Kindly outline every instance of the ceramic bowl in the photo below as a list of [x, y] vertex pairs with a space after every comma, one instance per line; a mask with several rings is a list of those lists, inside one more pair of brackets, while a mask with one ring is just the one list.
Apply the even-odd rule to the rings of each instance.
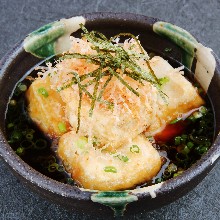
[[[67, 19], [62, 19], [44, 26], [32, 33], [18, 44], [1, 60], [0, 67], [1, 71], [0, 76], [0, 155], [18, 178], [39, 194], [53, 202], [75, 211], [81, 211], [99, 216], [112, 216], [114, 210], [116, 215], [136, 213], [142, 211], [147, 211], [155, 209], [167, 204], [179, 198], [195, 187], [209, 172], [212, 169], [220, 155], [220, 103], [216, 97], [220, 97], [220, 69], [219, 62], [215, 54], [208, 48], [199, 43], [191, 34], [181, 28], [163, 21], [145, 16], [132, 14], [116, 13], [93, 13]], [[121, 32], [130, 32], [135, 35], [139, 35], [140, 40], [143, 46], [147, 51], [151, 51], [183, 64], [193, 72], [208, 93], [215, 115], [215, 135], [213, 143], [208, 152], [189, 169], [179, 176], [162, 183], [140, 189], [130, 190], [115, 192], [104, 192], [85, 190], [76, 187], [61, 183], [47, 177], [35, 170], [23, 161], [13, 150], [7, 142], [5, 128], [5, 115], [9, 98], [18, 80], [28, 71], [34, 66], [45, 58], [60, 52], [68, 48], [68, 35], [80, 36], [78, 29], [78, 23], [84, 23], [87, 29], [100, 31], [108, 36], [112, 36]], [[166, 48], [171, 48], [170, 52], [165, 54]], [[65, 42], [64, 47], [60, 47], [60, 42]]]

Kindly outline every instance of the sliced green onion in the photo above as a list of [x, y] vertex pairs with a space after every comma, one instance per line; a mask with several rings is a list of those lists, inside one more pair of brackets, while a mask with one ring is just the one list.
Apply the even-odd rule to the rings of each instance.
[[140, 149], [137, 145], [132, 145], [132, 147], [130, 147], [130, 152], [135, 153], [139, 153]]
[[188, 148], [191, 149], [194, 147], [194, 143], [192, 142], [188, 142], [187, 145]]
[[25, 148], [23, 149], [28, 149], [34, 146], [34, 143], [33, 142], [28, 140], [25, 140], [20, 143], [20, 147]]
[[83, 136], [79, 138], [76, 142], [76, 146], [80, 148], [81, 149], [83, 149], [88, 142], [88, 138]]
[[175, 173], [177, 170], [177, 166], [173, 163], [172, 163], [168, 165], [167, 170], [167, 171], [171, 173]]
[[21, 92], [25, 92], [27, 90], [27, 86], [24, 84], [20, 84], [19, 83], [18, 88]]
[[42, 95], [46, 98], [49, 96], [48, 91], [43, 87], [39, 88], [38, 88], [37, 92], [38, 90], [38, 94]]
[[164, 51], [167, 52], [171, 52], [172, 50], [172, 48], [165, 48]]
[[18, 149], [17, 147], [16, 154], [20, 156], [24, 154], [25, 150], [23, 147], [19, 147]]
[[62, 172], [66, 171], [65, 170], [63, 166], [62, 165], [58, 165], [60, 166], [57, 166], [57, 171]]
[[197, 111], [193, 113], [193, 117], [196, 119], [200, 118], [204, 115], [200, 112], [197, 112]]
[[123, 162], [126, 162], [130, 159], [126, 156], [123, 156], [122, 154], [121, 159]]
[[161, 178], [156, 178], [155, 180], [155, 184], [160, 183], [164, 180]]
[[175, 173], [174, 173], [173, 177], [176, 177], [182, 174], [183, 173], [182, 169], [181, 171], [179, 171]]
[[181, 151], [182, 154], [188, 154], [190, 152], [190, 148], [189, 150], [188, 146], [185, 145], [183, 149]]
[[193, 122], [197, 121], [196, 120], [196, 118], [192, 115], [188, 117], [187, 120], [189, 120]]
[[58, 128], [60, 132], [65, 133], [67, 131], [66, 124], [63, 122], [59, 122], [58, 124]]
[[35, 149], [37, 149], [41, 150], [46, 148], [47, 146], [47, 141], [43, 139], [38, 139], [35, 143]]
[[206, 113], [201, 113], [204, 112], [204, 109], [202, 109], [202, 112], [200, 110], [195, 112], [190, 116], [186, 119], [188, 119], [192, 121], [192, 122], [196, 122], [195, 121], [203, 116], [203, 114], [204, 114]]
[[126, 162], [130, 159], [126, 156], [122, 155], [117, 155], [113, 157], [116, 157], [122, 161], [125, 162]]
[[200, 155], [201, 155], [207, 152], [208, 151], [208, 147], [204, 146], [197, 146], [199, 147], [195, 148], [195, 151]]
[[17, 104], [16, 100], [12, 99], [12, 101], [11, 99], [9, 103], [11, 106], [15, 106]]
[[13, 126], [14, 128], [14, 123], [9, 123], [7, 126], [8, 129], [12, 128]]
[[75, 183], [73, 179], [71, 178], [67, 178], [66, 181], [67, 184], [71, 185], [75, 185]]
[[158, 80], [161, 86], [168, 82], [169, 82], [169, 78], [167, 77], [161, 77], [163, 78], [159, 78]]
[[173, 120], [169, 123], [171, 124], [174, 124], [182, 120], [181, 118], [177, 118]]
[[33, 134], [31, 133], [27, 133], [25, 137], [26, 137], [27, 140], [32, 140], [33, 138]]
[[176, 146], [181, 144], [181, 137], [180, 136], [176, 136], [174, 142], [175, 140], [175, 144]]
[[188, 139], [188, 135], [184, 134], [182, 135], [181, 136], [181, 143], [184, 144], [185, 144], [187, 139]]
[[105, 172], [117, 173], [117, 169], [113, 166], [106, 166], [104, 169]]
[[11, 140], [14, 141], [19, 141], [22, 137], [22, 135], [23, 137], [22, 132], [16, 130], [14, 131], [13, 132], [11, 136]]
[[54, 172], [58, 169], [59, 165], [56, 163], [52, 163], [54, 164], [49, 165], [48, 170], [50, 172]]
[[206, 107], [202, 106], [199, 108], [199, 110], [202, 114], [206, 114], [208, 110], [207, 109]]
[[172, 173], [167, 170], [165, 170], [163, 174], [163, 177], [166, 179], [168, 179], [172, 177]]

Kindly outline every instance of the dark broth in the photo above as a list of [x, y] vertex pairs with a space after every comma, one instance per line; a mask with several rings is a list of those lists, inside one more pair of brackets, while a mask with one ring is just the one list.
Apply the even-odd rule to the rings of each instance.
[[[138, 186], [139, 187], [150, 185], [164, 181], [179, 175], [197, 161], [203, 154], [207, 152], [210, 147], [213, 140], [214, 126], [214, 119], [211, 105], [207, 96], [200, 87], [198, 83], [194, 81], [193, 76], [188, 69], [184, 69], [185, 75], [199, 90], [201, 96], [206, 102], [205, 108], [202, 108], [194, 113], [186, 119], [184, 121], [174, 122], [166, 127], [164, 131], [154, 137], [155, 138], [149, 137], [155, 148], [160, 152], [163, 165], [158, 175], [148, 182]], [[76, 185], [74, 181], [65, 170], [61, 162], [55, 152], [57, 145], [57, 140], [52, 140], [45, 136], [31, 120], [28, 115], [27, 108], [27, 104], [25, 98], [25, 91], [31, 84], [30, 80], [26, 79], [18, 83], [8, 105], [8, 110], [6, 116], [6, 127], [7, 139], [11, 146], [15, 151], [25, 162], [38, 171], [47, 176], [58, 181], [72, 185]], [[180, 66], [180, 64], [169, 58], [169, 63], [174, 67]], [[37, 72], [38, 71], [32, 71], [31, 76], [35, 77]]]

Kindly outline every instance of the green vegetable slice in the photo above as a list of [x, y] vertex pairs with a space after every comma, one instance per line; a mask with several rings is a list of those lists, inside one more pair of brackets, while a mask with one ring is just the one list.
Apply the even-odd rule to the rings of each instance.
[[105, 172], [117, 173], [117, 169], [113, 166], [106, 166], [104, 169]]
[[48, 92], [44, 87], [40, 87], [40, 89], [39, 87], [37, 91], [38, 93], [39, 94], [45, 97], [46, 99], [49, 95]]
[[130, 152], [135, 153], [139, 153], [140, 151], [140, 147], [139, 149], [138, 145], [132, 145], [130, 148]]

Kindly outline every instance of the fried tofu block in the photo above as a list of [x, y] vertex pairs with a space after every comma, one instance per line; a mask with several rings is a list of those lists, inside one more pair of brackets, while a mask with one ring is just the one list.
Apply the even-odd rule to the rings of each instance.
[[[127, 76], [126, 80], [131, 85], [140, 93], [139, 97], [134, 94], [130, 91], [117, 79], [113, 78], [104, 92], [103, 97], [106, 101], [115, 103], [112, 109], [106, 105], [96, 102], [92, 117], [88, 114], [91, 108], [91, 100], [84, 96], [82, 97], [79, 134], [86, 136], [95, 136], [104, 144], [108, 144], [116, 149], [129, 140], [133, 139], [152, 123], [152, 107], [157, 97], [157, 90], [151, 84], [147, 82], [143, 85]], [[75, 132], [78, 124], [78, 109], [79, 97], [77, 88], [69, 88], [61, 91], [62, 97], [66, 105], [66, 115]]]
[[153, 110], [155, 110], [154, 122], [146, 131], [146, 135], [153, 135], [157, 133], [163, 129], [167, 123], [175, 119], [180, 117], [191, 110], [199, 107], [204, 104], [204, 100], [200, 97], [197, 90], [182, 74], [181, 68], [174, 69], [168, 62], [161, 57], [155, 55], [150, 61], [150, 65], [158, 79], [166, 77], [167, 81], [161, 87], [162, 92], [166, 95], [167, 104], [161, 97], [158, 97], [158, 107]]
[[69, 130], [69, 124], [65, 116], [64, 107], [64, 103], [61, 98], [59, 93], [51, 88], [49, 76], [43, 79], [39, 78], [34, 81], [29, 88], [26, 93], [26, 97], [28, 102], [28, 110], [30, 118], [35, 122], [44, 133], [51, 137], [58, 137], [60, 136]]
[[97, 149], [93, 146], [92, 142], [85, 137], [79, 135], [72, 131], [65, 134], [60, 138], [57, 152], [68, 172], [71, 173], [72, 178], [81, 186], [87, 189], [104, 190], [120, 190], [132, 188], [153, 178], [157, 174], [161, 167], [161, 160], [158, 152], [143, 135], [139, 135], [130, 142], [117, 149], [117, 151], [113, 152], [103, 149]]

